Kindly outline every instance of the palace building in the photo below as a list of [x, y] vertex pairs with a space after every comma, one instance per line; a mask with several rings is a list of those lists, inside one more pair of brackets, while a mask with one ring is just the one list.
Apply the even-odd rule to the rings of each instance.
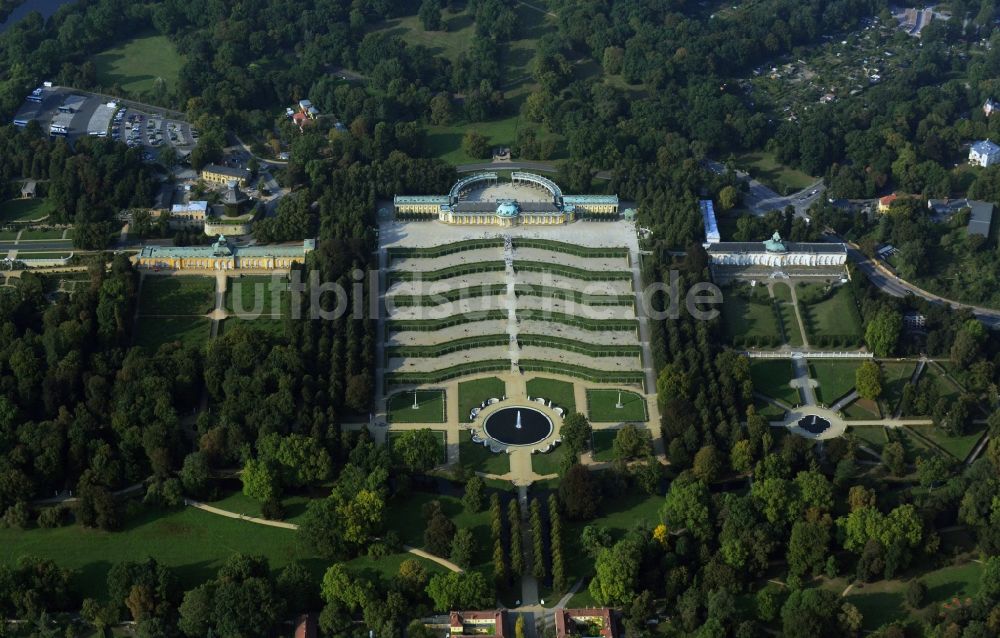
[[196, 269], [203, 270], [289, 270], [293, 264], [303, 264], [308, 253], [315, 249], [315, 239], [305, 239], [301, 245], [274, 245], [236, 246], [230, 242], [221, 234], [211, 246], [172, 247], [168, 246], [144, 246], [139, 253], [131, 258], [133, 264], [141, 268], [184, 270]]
[[569, 223], [581, 218], [616, 219], [619, 213], [619, 201], [616, 195], [564, 195], [558, 185], [548, 178], [532, 173], [513, 171], [510, 182], [500, 182], [497, 172], [483, 172], [464, 177], [454, 184], [448, 195], [399, 196], [394, 197], [394, 212], [397, 219], [434, 219], [450, 225], [488, 225], [506, 227], [522, 225], [552, 225]]
[[763, 242], [721, 242], [707, 245], [706, 250], [711, 268], [714, 276], [739, 276], [741, 271], [759, 274], [763, 270], [781, 271], [790, 270], [796, 274], [813, 275], [839, 275], [846, 271], [847, 253], [846, 245], [842, 243], [804, 243], [783, 241], [777, 231], [770, 240]]
[[235, 181], [239, 187], [246, 188], [250, 175], [249, 171], [247, 170], [212, 164], [208, 164], [202, 169], [199, 176], [203, 181], [220, 186], [228, 186], [230, 182]]

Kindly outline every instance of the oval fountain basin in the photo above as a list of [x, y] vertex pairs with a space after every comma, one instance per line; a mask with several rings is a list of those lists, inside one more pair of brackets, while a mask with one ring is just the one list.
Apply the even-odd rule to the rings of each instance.
[[553, 432], [553, 425], [551, 419], [539, 410], [525, 406], [513, 406], [501, 409], [488, 416], [484, 424], [484, 429], [487, 435], [496, 440], [507, 445], [517, 446], [534, 444], [547, 438]]

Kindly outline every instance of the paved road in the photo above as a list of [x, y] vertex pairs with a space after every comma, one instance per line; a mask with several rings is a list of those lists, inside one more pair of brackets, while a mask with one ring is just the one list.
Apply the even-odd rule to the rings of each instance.
[[63, 251], [72, 250], [72, 242], [69, 240], [43, 240], [33, 241], [23, 240], [18, 243], [13, 241], [0, 241], [0, 253], [4, 253], [9, 250], [14, 249], [38, 251]]
[[[781, 195], [762, 183], [754, 179], [747, 172], [736, 170], [738, 178], [748, 183], [749, 190], [744, 199], [745, 205], [756, 215], [763, 215], [772, 210], [782, 210], [789, 205], [795, 207], [795, 216], [806, 218], [808, 209], [814, 202], [822, 198], [825, 188], [822, 179], [796, 193], [786, 196]], [[712, 160], [705, 160], [705, 165], [708, 169], [717, 174], [724, 174], [728, 170], [722, 163]]]
[[892, 274], [882, 266], [875, 263], [853, 245], [848, 244], [848, 255], [869, 278], [869, 280], [883, 292], [892, 296], [901, 298], [910, 295], [919, 297], [936, 304], [945, 304], [954, 309], [970, 309], [981, 322], [993, 329], [1000, 329], [1000, 310], [991, 309], [964, 304], [935, 295]]

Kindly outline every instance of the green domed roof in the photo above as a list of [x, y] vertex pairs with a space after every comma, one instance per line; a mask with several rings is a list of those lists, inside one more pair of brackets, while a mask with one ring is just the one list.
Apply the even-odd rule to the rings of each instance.
[[499, 203], [496, 210], [496, 214], [501, 217], [515, 217], [519, 215], [519, 207], [517, 203], [513, 201], [504, 201]]

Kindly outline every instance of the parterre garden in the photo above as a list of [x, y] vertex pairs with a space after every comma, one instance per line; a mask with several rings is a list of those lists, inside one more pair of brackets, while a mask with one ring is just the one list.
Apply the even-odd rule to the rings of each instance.
[[577, 411], [574, 388], [573, 383], [547, 378], [537, 377], [527, 381], [526, 388], [528, 397], [541, 397], [550, 400], [555, 405], [564, 409], [567, 414]]
[[501, 379], [494, 377], [485, 378], [462, 382], [458, 383], [459, 401], [459, 420], [465, 422], [473, 408], [480, 407], [482, 403], [491, 398], [501, 398], [505, 396], [506, 392], [505, 384]]
[[[586, 391], [588, 407], [587, 412], [591, 422], [639, 422], [648, 420], [648, 413], [645, 398], [635, 392], [607, 389], [590, 389]], [[618, 407], [619, 396], [621, 401], [621, 407]]]
[[442, 423], [446, 421], [446, 409], [445, 394], [443, 390], [414, 390], [395, 393], [388, 398], [388, 418], [391, 423]]

